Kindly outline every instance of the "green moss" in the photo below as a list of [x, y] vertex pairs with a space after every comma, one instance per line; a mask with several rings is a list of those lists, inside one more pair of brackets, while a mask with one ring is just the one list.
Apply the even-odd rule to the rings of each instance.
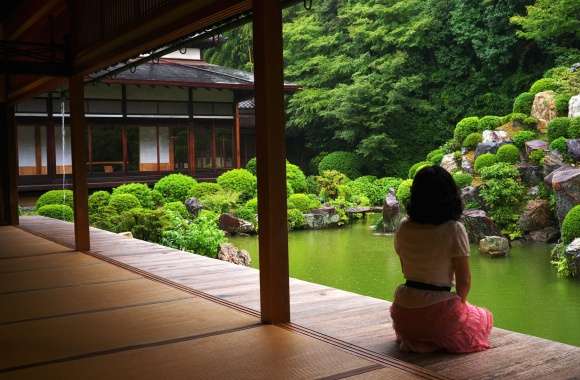
[[522, 125], [523, 126], [525, 122], [525, 121], [528, 117], [529, 116], [523, 113], [511, 113], [509, 118], [511, 122], [518, 123]]
[[462, 144], [463, 147], [473, 151], [482, 140], [482, 136], [480, 132], [476, 132], [474, 133], [470, 133], [464, 140]]
[[480, 171], [484, 168], [492, 165], [496, 163], [497, 161], [496, 155], [491, 153], [486, 153], [477, 157], [474, 164], [474, 169], [476, 173], [480, 173]]
[[534, 94], [529, 92], [525, 92], [520, 94], [514, 99], [513, 108], [513, 112], [516, 113], [530, 114], [534, 99]]
[[519, 131], [514, 134], [512, 138], [514, 145], [516, 145], [519, 149], [523, 149], [525, 145], [526, 142], [529, 141], [534, 140], [536, 137], [536, 133], [532, 131]]
[[39, 197], [36, 203], [36, 208], [37, 210], [46, 205], [56, 205], [54, 204], [63, 205], [68, 205], [72, 210], [73, 206], [73, 192], [70, 190], [50, 190]]
[[480, 127], [479, 124], [479, 117], [467, 117], [458, 122], [454, 130], [454, 139], [459, 142], [463, 142], [466, 137], [471, 133], [478, 132]]
[[238, 193], [242, 202], [252, 198], [256, 193], [256, 187], [257, 181], [255, 176], [249, 171], [245, 169], [234, 169], [224, 173], [217, 178], [217, 183], [225, 190], [226, 190]]
[[504, 162], [514, 164], [519, 160], [519, 154], [520, 156], [519, 149], [514, 145], [511, 144], [501, 145], [496, 154], [496, 158], [498, 162]]
[[552, 151], [553, 150], [557, 151], [563, 155], [567, 155], [568, 151], [566, 139], [565, 137], [560, 137], [555, 139], [550, 143], [549, 147]]
[[360, 176], [361, 162], [360, 158], [354, 153], [342, 151], [335, 151], [325, 156], [319, 163], [318, 168], [319, 173], [321, 174], [325, 171], [333, 170], [341, 172], [350, 178], [356, 178]]
[[63, 204], [47, 204], [37, 209], [37, 213], [42, 216], [71, 222], [73, 219], [73, 209], [67, 205]]
[[557, 117], [549, 122], [548, 127], [548, 137], [550, 142], [560, 137], [568, 137], [568, 128], [571, 120], [567, 117]]
[[540, 92], [551, 90], [552, 91], [557, 92], [559, 87], [557, 81], [553, 79], [549, 78], [544, 78], [537, 80], [531, 87], [529, 92], [535, 95], [536, 94]]
[[171, 174], [162, 178], [155, 184], [154, 189], [161, 193], [165, 202], [180, 201], [182, 202], [186, 200], [192, 188], [197, 184], [196, 180], [189, 176], [178, 173]]
[[426, 160], [430, 162], [434, 165], [438, 165], [441, 163], [442, 159], [445, 154], [444, 150], [440, 148], [439, 148], [432, 151], [426, 156]]
[[580, 205], [576, 205], [567, 213], [562, 223], [561, 229], [562, 239], [564, 243], [569, 244], [576, 238], [580, 238]]
[[127, 193], [119, 193], [111, 195], [109, 202], [109, 206], [116, 210], [120, 214], [125, 211], [132, 210], [130, 209], [142, 207], [138, 199], [135, 195]]
[[538, 121], [536, 118], [532, 117], [527, 117], [523, 120], [523, 124], [524, 128], [529, 129], [535, 129], [537, 125]]
[[456, 184], [459, 188], [462, 188], [471, 185], [473, 179], [471, 175], [468, 173], [461, 171], [455, 171], [452, 176]]

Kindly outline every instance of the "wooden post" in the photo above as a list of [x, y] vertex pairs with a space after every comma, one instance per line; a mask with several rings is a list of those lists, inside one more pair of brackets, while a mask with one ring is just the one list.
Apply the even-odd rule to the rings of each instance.
[[0, 103], [0, 141], [4, 142], [3, 147], [0, 151], [0, 185], [1, 183], [0, 193], [1, 197], [0, 202], [0, 225], [19, 225], [18, 199], [17, 182], [18, 178], [17, 133], [14, 115], [14, 107], [5, 103]]
[[90, 242], [88, 212], [88, 200], [86, 142], [85, 137], [87, 132], [87, 128], [84, 113], [84, 79], [82, 75], [75, 75], [69, 78], [69, 89], [70, 99], [69, 98], [71, 132], [72, 169], [74, 200], [74, 217], [75, 245], [77, 250], [82, 251], [88, 251], [90, 248]]
[[235, 152], [234, 150], [235, 158], [235, 167], [240, 169], [241, 165], [241, 161], [240, 140], [240, 122], [239, 103], [235, 102], [234, 106], [235, 110], [234, 129], [234, 144]]
[[259, 262], [260, 276], [261, 318], [263, 323], [284, 323], [290, 320], [289, 274], [286, 191], [285, 155], [284, 105], [283, 96], [282, 20], [281, 2], [269, 0], [253, 0], [253, 48], [255, 75], [256, 131], [257, 141], [258, 207], [260, 224], [259, 241], [260, 258]]

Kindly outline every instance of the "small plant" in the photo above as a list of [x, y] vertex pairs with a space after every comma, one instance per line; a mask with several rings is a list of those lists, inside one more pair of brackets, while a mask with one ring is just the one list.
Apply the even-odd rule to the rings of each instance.
[[479, 125], [478, 130], [482, 132], [485, 130], [494, 130], [500, 126], [502, 125], [502, 117], [489, 115], [482, 117], [479, 121]]
[[558, 152], [562, 154], [562, 155], [566, 155], [568, 153], [567, 142], [566, 138], [564, 137], [559, 137], [555, 139], [550, 143], [549, 148]]
[[531, 114], [532, 105], [534, 100], [534, 94], [528, 92], [524, 92], [519, 95], [514, 99], [513, 108], [513, 112], [516, 113]]
[[571, 97], [570, 95], [566, 94], [558, 94], [554, 99], [558, 117], [559, 116], [566, 116], [568, 115], [568, 111], [569, 101]]
[[511, 144], [501, 145], [496, 154], [496, 158], [498, 162], [505, 162], [513, 164], [517, 162], [520, 154], [518, 148], [514, 145]]
[[558, 91], [558, 87], [559, 87], [557, 83], [554, 79], [548, 78], [544, 78], [537, 80], [531, 87], [529, 92], [535, 94], [541, 92], [550, 90], [556, 92]]
[[477, 146], [482, 141], [482, 137], [480, 133], [476, 132], [474, 133], [470, 133], [464, 140], [462, 146], [470, 150], [474, 150]]
[[98, 212], [102, 208], [108, 206], [110, 198], [110, 193], [106, 191], [97, 191], [89, 196], [88, 201], [89, 214], [94, 214]]
[[189, 176], [178, 173], [171, 174], [162, 178], [155, 184], [154, 189], [160, 192], [166, 202], [179, 201], [184, 202], [186, 199], [193, 186], [197, 185], [197, 181], [193, 178]]
[[256, 157], [254, 157], [249, 160], [246, 165], [246, 169], [254, 175], [257, 175], [257, 162]]
[[580, 115], [579, 117], [575, 117], [571, 119], [569, 124], [568, 131], [568, 136], [573, 139], [577, 139], [580, 138]]
[[477, 157], [474, 164], [474, 169], [476, 173], [480, 173], [480, 171], [484, 168], [492, 165], [496, 163], [497, 162], [496, 155], [491, 153], [486, 153]]
[[217, 227], [217, 215], [204, 209], [195, 220], [178, 224], [172, 228], [163, 230], [162, 234], [161, 243], [167, 246], [183, 250], [210, 257], [216, 258], [221, 244], [227, 241], [224, 232]]
[[116, 212], [120, 214], [124, 212], [132, 209], [142, 207], [139, 201], [135, 195], [127, 193], [119, 193], [111, 195], [109, 202], [109, 206], [116, 210]]
[[319, 194], [320, 192], [320, 188], [317, 181], [316, 180], [316, 176], [311, 175], [306, 178], [307, 187], [307, 191], [305, 192], [312, 194]]
[[335, 151], [325, 156], [319, 163], [318, 168], [319, 173], [321, 174], [325, 171], [333, 170], [341, 172], [350, 178], [356, 178], [360, 176], [361, 160], [356, 154], [350, 152], [340, 151]]
[[467, 136], [471, 133], [477, 132], [480, 130], [479, 121], [479, 117], [467, 117], [458, 122], [454, 130], [454, 139], [460, 143], [464, 141]]
[[580, 205], [576, 205], [567, 213], [562, 223], [561, 229], [562, 237], [562, 241], [566, 244], [570, 244], [575, 239], [580, 237]]
[[408, 179], [403, 181], [402, 181], [398, 188], [396, 193], [396, 197], [400, 204], [406, 207], [407, 204], [410, 198], [411, 192], [411, 188], [413, 183], [413, 179]]
[[542, 149], [535, 149], [530, 152], [530, 153], [528, 157], [530, 162], [534, 163], [536, 165], [540, 165], [543, 161], [543, 159], [545, 155], [545, 151]]
[[519, 149], [523, 149], [525, 147], [525, 143], [528, 141], [534, 140], [536, 137], [536, 133], [532, 131], [528, 131], [526, 130], [524, 131], [520, 131], [515, 133], [512, 138], [514, 145], [516, 145]]
[[560, 137], [568, 137], [568, 128], [570, 123], [570, 119], [566, 117], [557, 117], [549, 122], [548, 126], [548, 130], [547, 134], [550, 142]]
[[124, 184], [114, 188], [112, 194], [131, 194], [135, 196], [139, 201], [142, 207], [150, 209], [154, 209], [156, 206], [151, 193], [151, 189], [145, 184], [139, 183], [130, 183], [128, 184]]
[[410, 167], [408, 174], [408, 178], [411, 179], [415, 176], [417, 172], [425, 167], [433, 166], [432, 165], [430, 162], [426, 161], [422, 161], [417, 163], [416, 163]]
[[225, 191], [235, 192], [239, 194], [240, 200], [244, 201], [252, 198], [256, 193], [256, 186], [257, 182], [256, 178], [252, 173], [245, 169], [234, 169], [224, 173], [217, 178], [217, 182]]
[[306, 224], [305, 219], [303, 213], [299, 209], [291, 208], [289, 208], [287, 214], [288, 228], [291, 230], [295, 230], [303, 228]]
[[46, 205], [68, 205], [72, 210], [73, 206], [73, 194], [72, 190], [50, 190], [39, 197], [36, 203], [36, 208], [37, 210]]
[[40, 207], [37, 211], [38, 215], [60, 220], [69, 221], [69, 222], [73, 221], [73, 209], [67, 205], [63, 204], [48, 204]]
[[473, 178], [470, 174], [462, 171], [457, 171], [452, 174], [452, 176], [456, 184], [459, 188], [462, 188], [471, 185]]

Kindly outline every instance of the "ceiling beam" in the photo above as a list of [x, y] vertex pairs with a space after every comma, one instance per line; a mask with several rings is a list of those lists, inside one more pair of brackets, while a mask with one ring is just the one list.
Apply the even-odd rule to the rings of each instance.
[[64, 7], [65, 3], [63, 0], [29, 0], [21, 3], [16, 10], [5, 23], [4, 28], [4, 38], [10, 40], [14, 40], [20, 37], [37, 23], [41, 21], [57, 9]]
[[36, 75], [52, 77], [60, 77], [69, 76], [71, 72], [70, 67], [62, 63], [43, 63], [37, 62], [15, 61], [0, 61], [0, 72], [5, 74], [20, 75]]

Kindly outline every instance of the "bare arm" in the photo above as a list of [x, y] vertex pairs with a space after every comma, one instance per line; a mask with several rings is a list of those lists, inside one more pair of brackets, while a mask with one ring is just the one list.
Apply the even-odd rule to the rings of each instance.
[[456, 280], [456, 290], [457, 294], [461, 297], [463, 303], [465, 303], [467, 299], [467, 296], [470, 290], [471, 282], [471, 275], [469, 265], [468, 256], [463, 256], [461, 257], [456, 257], [452, 258], [452, 262]]

